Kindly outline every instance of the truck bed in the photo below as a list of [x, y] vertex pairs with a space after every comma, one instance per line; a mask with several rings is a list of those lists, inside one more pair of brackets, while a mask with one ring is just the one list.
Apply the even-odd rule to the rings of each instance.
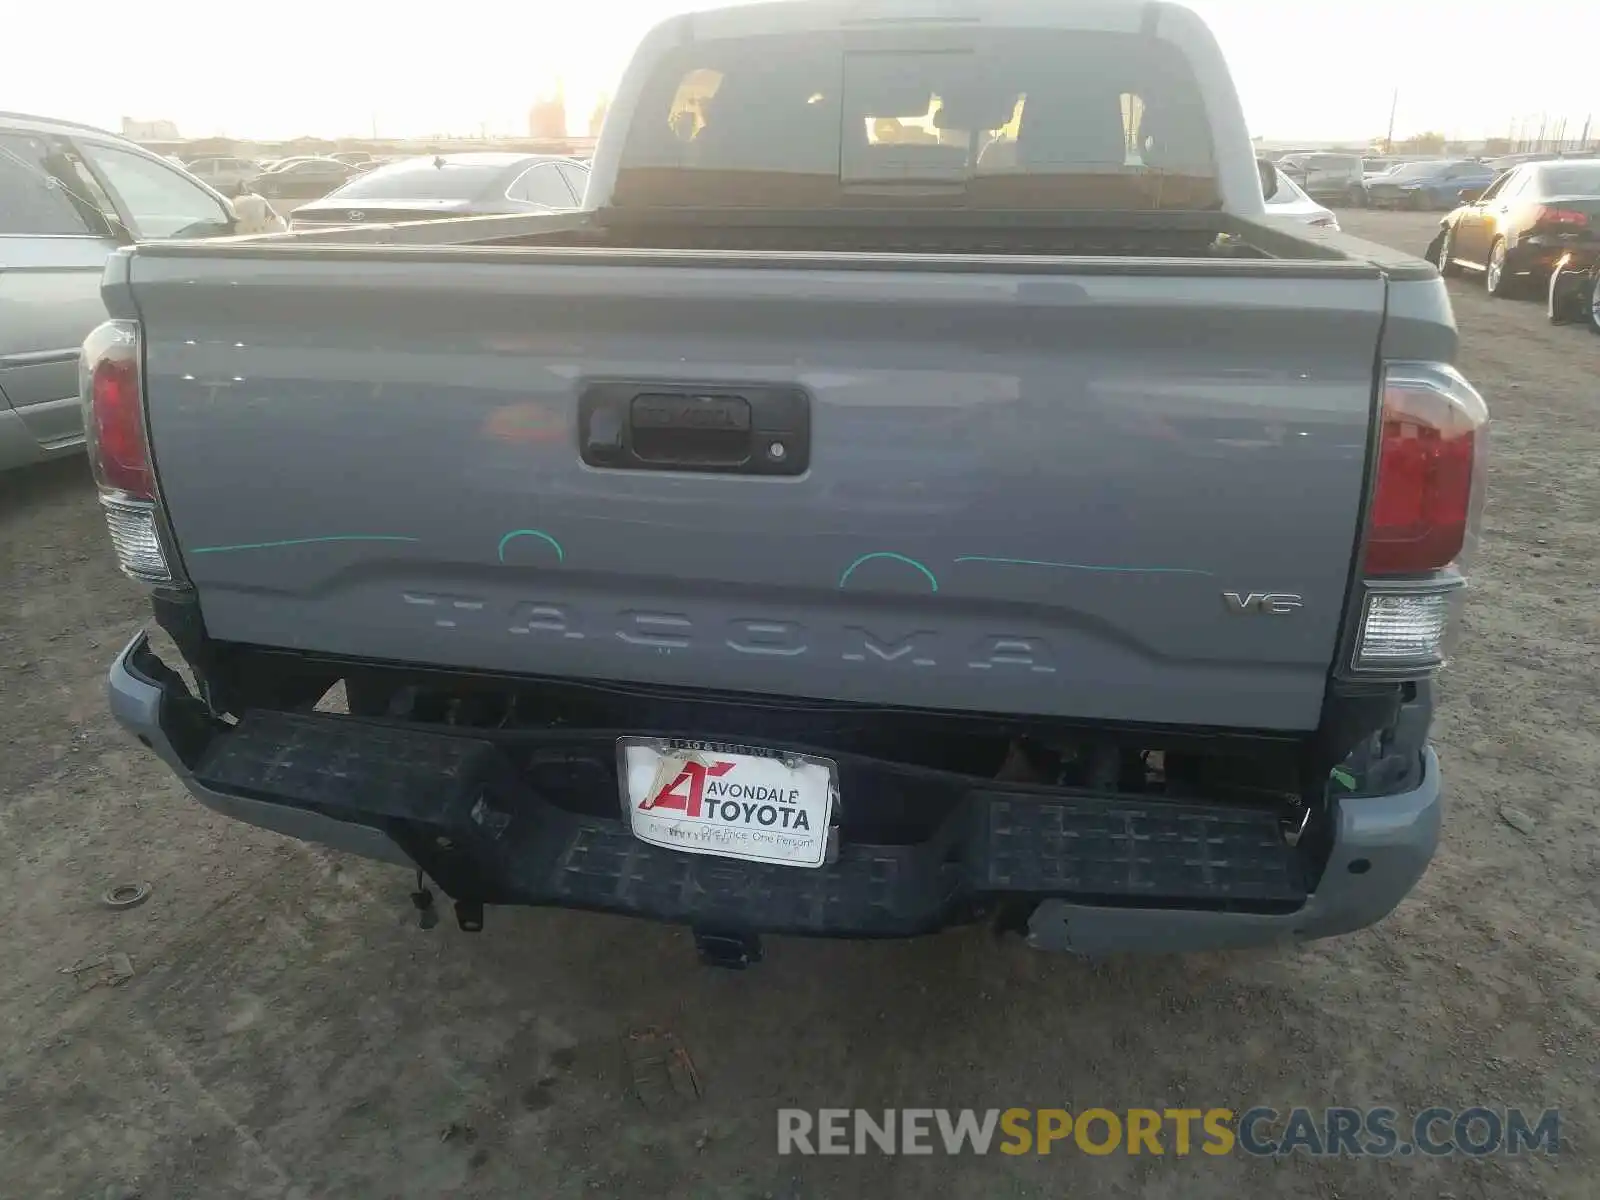
[[[1389, 247], [1277, 217], [1247, 218], [1221, 212], [1059, 212], [947, 209], [916, 211], [876, 209], [692, 209], [684, 208], [495, 216], [339, 227], [322, 226], [234, 241], [226, 252], [248, 255], [281, 253], [288, 248], [382, 246], [457, 252], [468, 247], [608, 251], [612, 252], [709, 251], [918, 255], [970, 259], [994, 255], [1123, 259], [1118, 270], [1135, 270], [1137, 258], [1275, 261], [1380, 270], [1397, 280], [1430, 278], [1428, 264]], [[1165, 261], [1148, 269], [1171, 270]]]

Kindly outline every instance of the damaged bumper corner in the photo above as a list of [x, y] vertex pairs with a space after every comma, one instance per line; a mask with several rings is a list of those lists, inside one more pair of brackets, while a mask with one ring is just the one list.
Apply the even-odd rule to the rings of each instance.
[[201, 704], [150, 647], [147, 633], [140, 631], [120, 653], [110, 669], [108, 681], [109, 706], [114, 719], [171, 768], [200, 803], [222, 815], [284, 835], [366, 857], [405, 866], [415, 865], [405, 851], [383, 830], [308, 811], [214, 790], [197, 780], [190, 768], [210, 720]]
[[1337, 800], [1337, 824], [1330, 856], [1316, 887], [1300, 910], [1287, 914], [1159, 910], [1085, 905], [1048, 898], [1035, 910], [1028, 924], [1027, 941], [1037, 948], [1093, 955], [1140, 951], [1160, 953], [1223, 949], [1314, 940], [1348, 933], [1372, 925], [1387, 916], [1413, 889], [1430, 864], [1439, 842], [1442, 807], [1439, 764], [1433, 748], [1426, 748], [1421, 783], [1414, 790], [1383, 796]]

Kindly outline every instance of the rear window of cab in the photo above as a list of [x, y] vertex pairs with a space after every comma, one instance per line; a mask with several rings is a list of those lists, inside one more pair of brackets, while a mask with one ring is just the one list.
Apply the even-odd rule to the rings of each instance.
[[876, 202], [1004, 208], [1220, 208], [1209, 121], [1186, 57], [1173, 45], [1137, 34], [1009, 30], [981, 36], [924, 37], [913, 44], [890, 37], [832, 34], [718, 40], [693, 44], [668, 54], [643, 90], [619, 167], [614, 206], [777, 207], [858, 207]]

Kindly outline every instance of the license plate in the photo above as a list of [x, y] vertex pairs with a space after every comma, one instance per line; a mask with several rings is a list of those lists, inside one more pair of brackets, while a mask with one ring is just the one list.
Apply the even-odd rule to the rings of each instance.
[[819, 868], [825, 862], [830, 822], [838, 796], [836, 763], [825, 758], [721, 743], [627, 737], [618, 741], [622, 800], [633, 834], [645, 843], [687, 852], [799, 867]]

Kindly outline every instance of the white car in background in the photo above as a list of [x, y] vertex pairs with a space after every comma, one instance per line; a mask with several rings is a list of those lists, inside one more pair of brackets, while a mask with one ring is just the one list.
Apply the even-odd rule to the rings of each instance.
[[1334, 212], [1313, 200], [1309, 195], [1275, 164], [1270, 164], [1278, 180], [1277, 190], [1266, 202], [1266, 209], [1269, 215], [1290, 217], [1303, 223], [1337, 232], [1341, 229]]

